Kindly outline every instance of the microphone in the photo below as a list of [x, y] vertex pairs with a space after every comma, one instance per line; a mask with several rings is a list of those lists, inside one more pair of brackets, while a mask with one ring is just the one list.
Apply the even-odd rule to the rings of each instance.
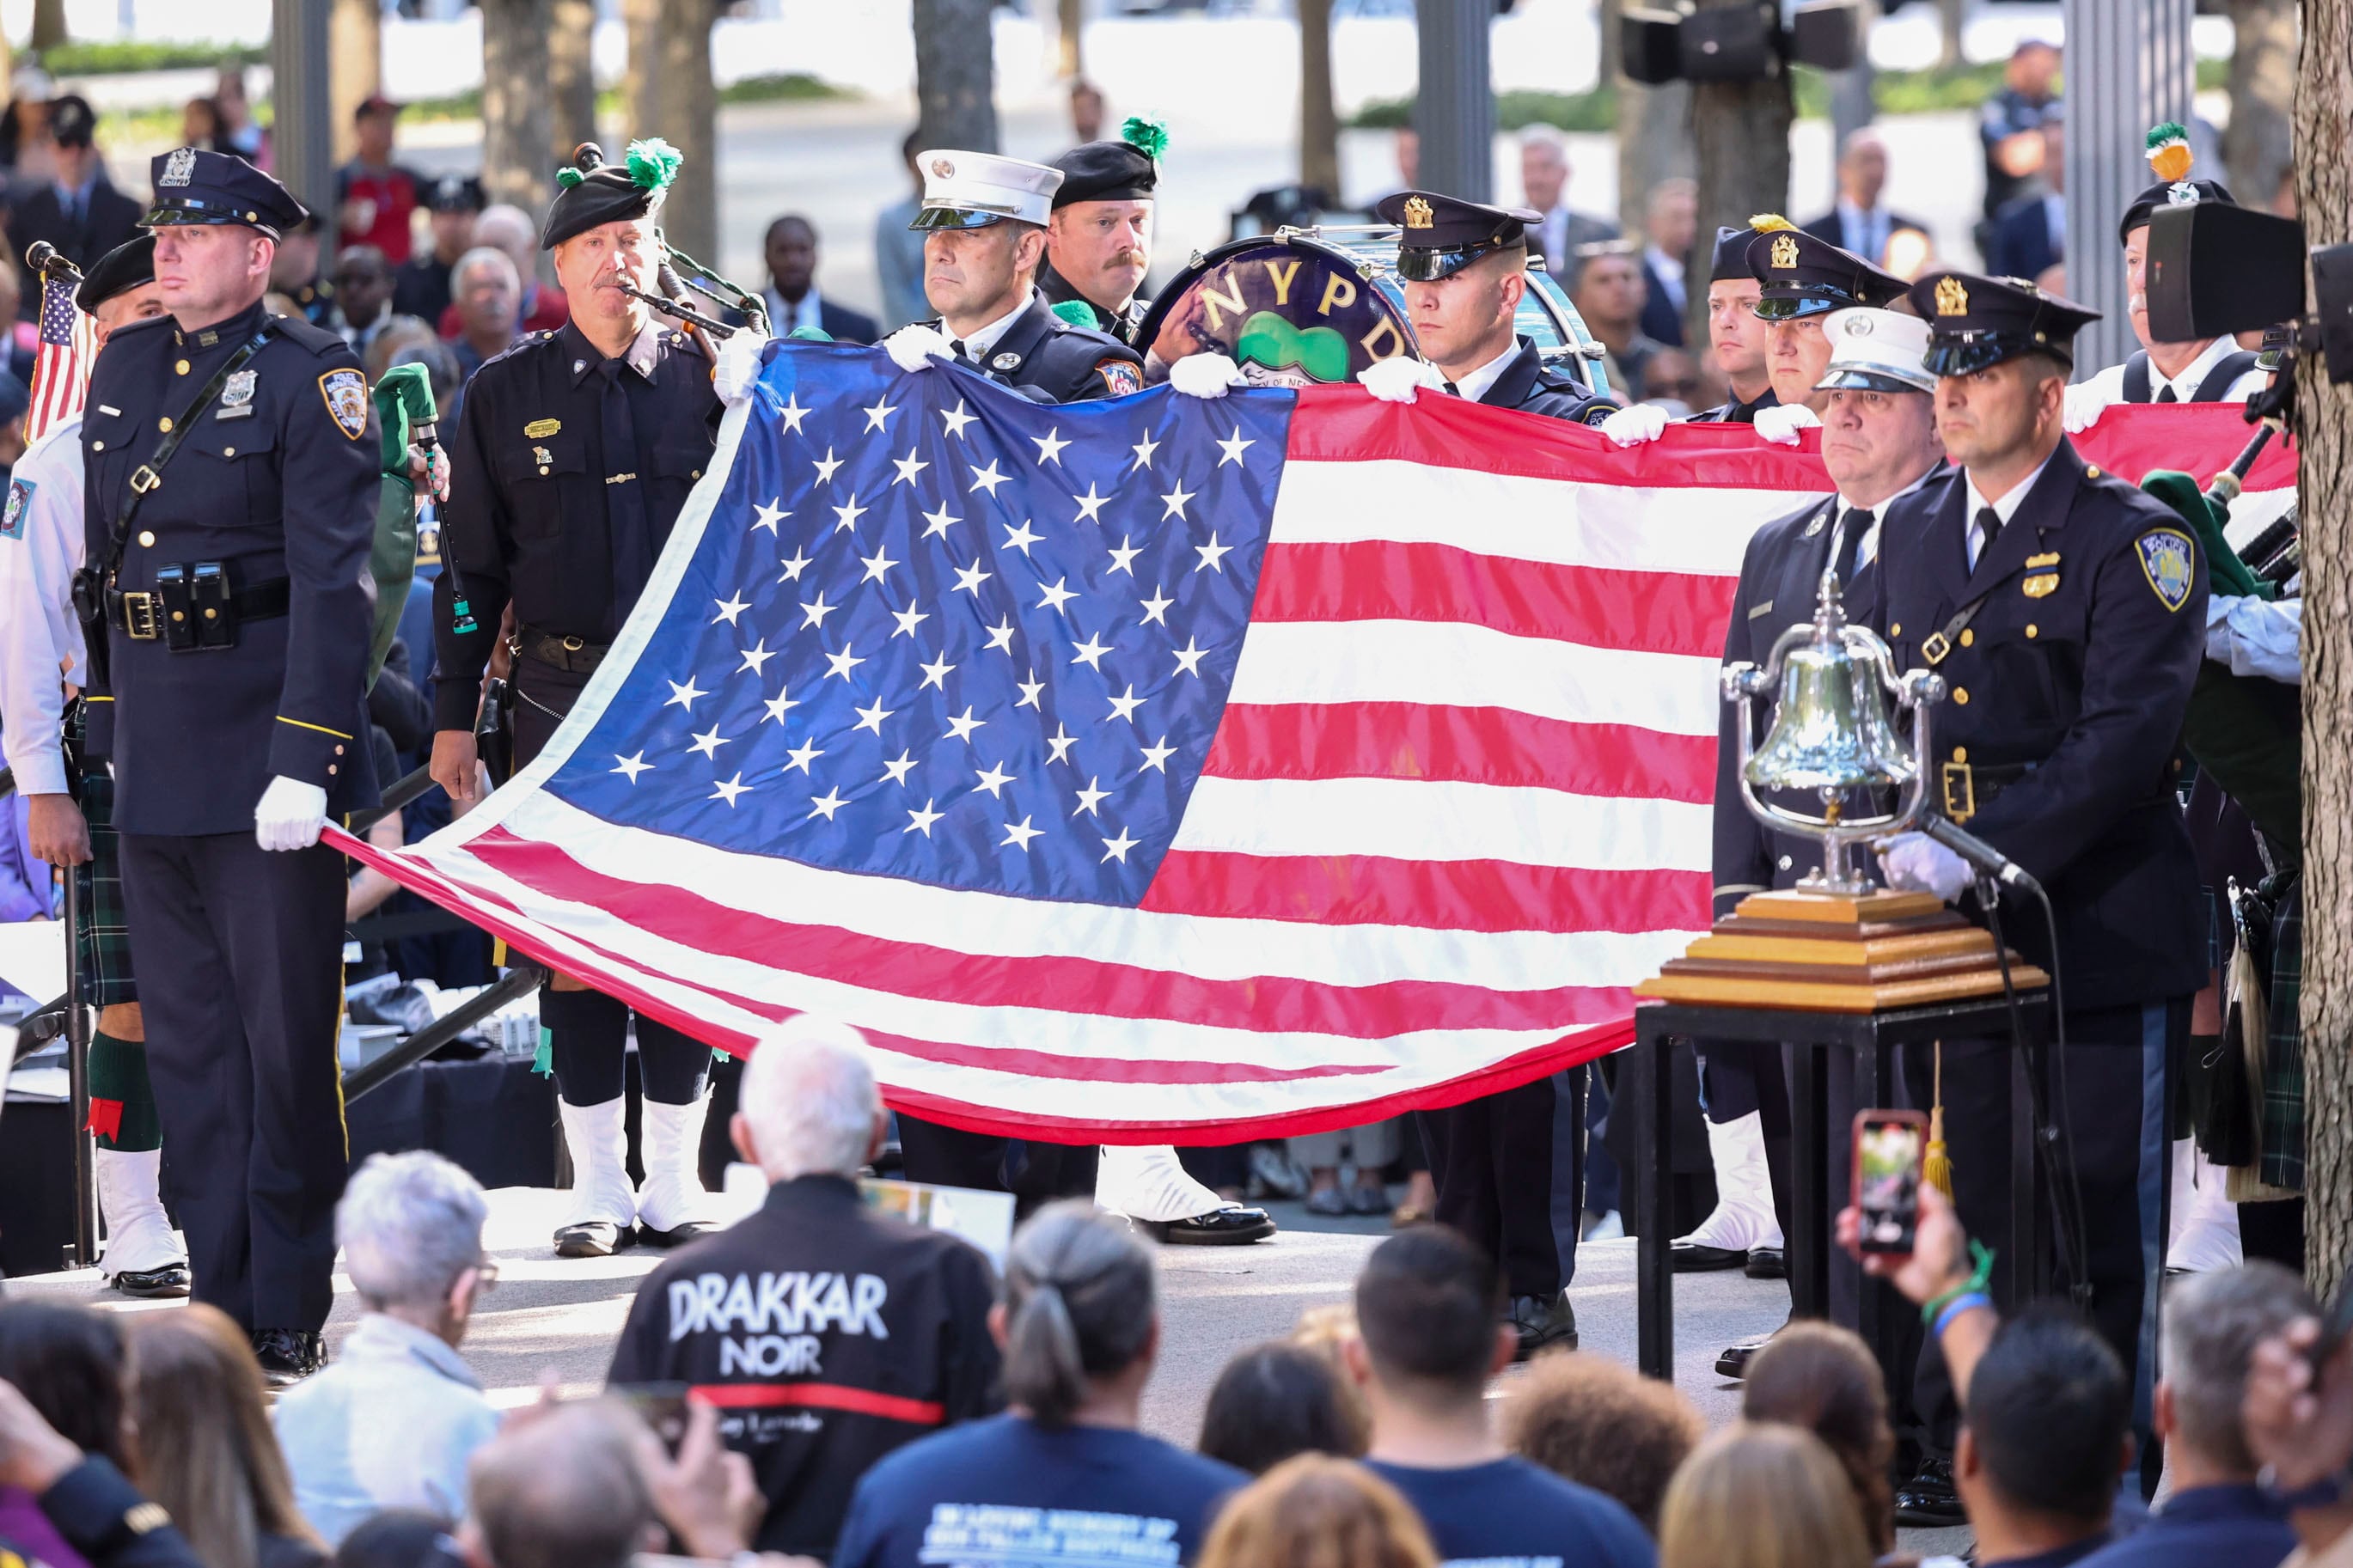
[[1984, 874], [2010, 887], [2038, 895], [2043, 891], [2037, 880], [1994, 847], [1942, 816], [1929, 816], [1922, 818], [1917, 829], [1961, 857]]

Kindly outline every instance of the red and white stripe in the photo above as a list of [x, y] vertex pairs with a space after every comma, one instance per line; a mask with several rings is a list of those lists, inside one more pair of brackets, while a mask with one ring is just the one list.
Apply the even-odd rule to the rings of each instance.
[[[1404, 410], [1335, 388], [1302, 394], [1253, 613], [1223, 721], [1173, 845], [1139, 910], [967, 892], [748, 855], [598, 820], [535, 788], [600, 710], [656, 614], [644, 607], [545, 757], [486, 805], [426, 842], [388, 856], [339, 834], [337, 844], [543, 959], [729, 1050], [796, 1012], [818, 1010], [866, 1031], [892, 1103], [961, 1126], [1124, 1142], [1302, 1133], [1462, 1100], [1597, 1056], [1629, 1038], [1630, 987], [1681, 951], [1707, 921], [1716, 675], [1725, 620], [1748, 534], [1830, 488], [1815, 453], [1765, 445], [1745, 426], [1677, 426], [1655, 445], [1623, 452], [1585, 428], [1432, 398]], [[646, 597], [658, 607], [692, 552], [741, 434], [739, 412]]]
[[74, 285], [70, 280], [52, 281], [44, 278], [45, 313], [61, 308], [47, 296], [51, 289], [63, 290], [62, 310], [70, 314], [71, 326], [61, 342], [53, 332], [43, 331], [36, 355], [24, 436], [27, 446], [42, 437], [51, 427], [79, 414], [84, 405], [90, 374], [97, 351], [94, 318], [70, 302]]

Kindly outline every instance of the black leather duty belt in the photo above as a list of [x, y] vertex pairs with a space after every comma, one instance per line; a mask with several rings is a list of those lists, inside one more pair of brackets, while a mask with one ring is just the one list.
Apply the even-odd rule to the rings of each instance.
[[2033, 771], [2037, 763], [1972, 764], [1964, 761], [1948, 761], [1940, 765], [1939, 775], [1941, 801], [1945, 816], [1957, 825], [1964, 825], [2009, 784]]
[[216, 568], [208, 574], [201, 568], [165, 568], [158, 574], [158, 586], [153, 591], [106, 590], [108, 621], [135, 641], [164, 640], [173, 651], [203, 651], [234, 647], [236, 628], [243, 623], [285, 616], [290, 609], [290, 581], [282, 577], [232, 590]]
[[512, 652], [561, 670], [584, 674], [594, 671], [607, 655], [611, 645], [589, 642], [575, 637], [559, 637], [527, 626], [519, 627], [510, 644]]

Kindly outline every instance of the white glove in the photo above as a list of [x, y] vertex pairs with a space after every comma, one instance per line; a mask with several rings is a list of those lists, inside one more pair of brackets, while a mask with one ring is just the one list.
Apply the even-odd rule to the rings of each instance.
[[1800, 432], [1807, 428], [1820, 428], [1820, 421], [1811, 409], [1802, 404], [1771, 405], [1757, 411], [1753, 421], [1757, 434], [1769, 443], [1789, 446], [1798, 446]]
[[1946, 846], [1922, 833], [1909, 832], [1896, 835], [1879, 847], [1879, 860], [1889, 885], [1899, 889], [1929, 892], [1950, 903], [1975, 879], [1969, 865]]
[[1629, 447], [1658, 440], [1670, 421], [1666, 409], [1652, 405], [1635, 405], [1611, 412], [1599, 426], [1599, 431], [1620, 447]]
[[1250, 385], [1234, 361], [1222, 353], [1199, 353], [1179, 359], [1168, 368], [1167, 383], [1177, 394], [1198, 398], [1222, 398], [1231, 388]]
[[1357, 380], [1377, 400], [1405, 405], [1415, 401], [1418, 387], [1443, 391], [1445, 379], [1436, 367], [1409, 354], [1400, 354], [1375, 363], [1359, 374]]
[[748, 400], [763, 365], [766, 347], [771, 339], [754, 334], [749, 328], [738, 330], [720, 344], [712, 376], [714, 389], [724, 405], [731, 407]]
[[2116, 400], [2095, 381], [2069, 384], [2063, 391], [2063, 422], [2065, 432], [2071, 435], [2088, 429], [2096, 424], [2107, 406]]
[[273, 777], [255, 808], [257, 842], [263, 850], [278, 851], [301, 849], [315, 846], [326, 823], [327, 793], [324, 788], [281, 775]]
[[934, 328], [916, 322], [902, 328], [886, 337], [881, 344], [899, 369], [911, 374], [925, 370], [934, 358], [951, 362], [953, 355], [949, 340]]

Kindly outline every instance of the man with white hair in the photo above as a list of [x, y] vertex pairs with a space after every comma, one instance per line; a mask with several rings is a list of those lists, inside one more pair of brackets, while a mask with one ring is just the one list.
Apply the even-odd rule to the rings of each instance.
[[997, 1288], [988, 1260], [965, 1241], [870, 1210], [860, 1197], [856, 1176], [882, 1147], [885, 1113], [861, 1037], [848, 1026], [802, 1014], [758, 1044], [746, 1064], [731, 1131], [735, 1149], [771, 1183], [762, 1208], [733, 1227], [681, 1247], [640, 1286], [608, 1373], [608, 1384], [681, 1383], [724, 1412], [727, 1445], [750, 1458], [768, 1506], [754, 1549], [828, 1559], [857, 1479], [881, 1457], [923, 1434], [998, 1409], [999, 1355], [987, 1325]]
[[1539, 213], [1541, 220], [1528, 228], [1530, 247], [1543, 258], [1546, 270], [1567, 289], [1573, 283], [1574, 258], [1579, 247], [1620, 238], [1620, 226], [1605, 218], [1570, 209], [1565, 200], [1571, 172], [1564, 132], [1547, 124], [1531, 124], [1520, 133], [1521, 165], [1525, 206]]
[[359, 1522], [385, 1509], [410, 1509], [454, 1518], [464, 1510], [468, 1461], [496, 1431], [500, 1419], [458, 1351], [476, 1305], [497, 1274], [481, 1246], [487, 1206], [482, 1189], [468, 1173], [436, 1153], [418, 1152], [371, 1157], [351, 1176], [336, 1212], [336, 1237], [347, 1272], [365, 1310], [333, 1364], [281, 1395], [273, 1420], [290, 1469], [298, 1509], [332, 1548]]

